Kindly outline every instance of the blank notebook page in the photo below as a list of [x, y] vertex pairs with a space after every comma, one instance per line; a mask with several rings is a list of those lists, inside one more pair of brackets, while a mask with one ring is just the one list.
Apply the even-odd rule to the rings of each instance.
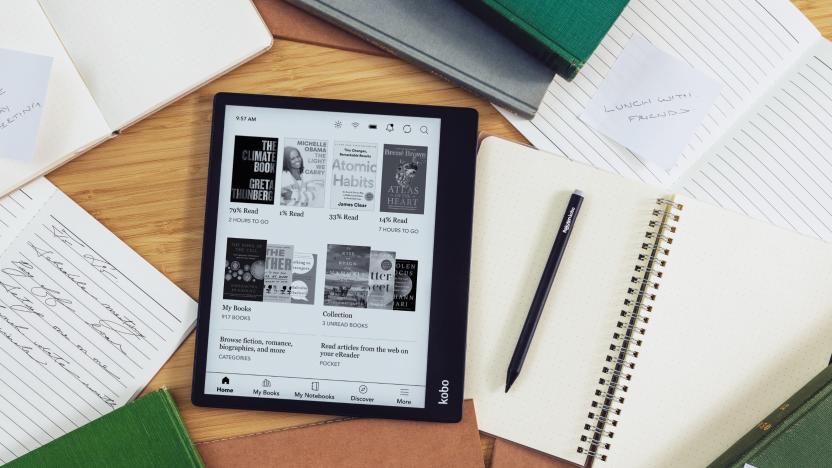
[[[600, 373], [625, 296], [656, 199], [661, 195], [660, 189], [629, 182], [619, 177], [494, 137], [483, 141], [478, 157], [466, 377], [466, 397], [477, 401], [479, 429], [580, 464], [586, 459], [577, 449]], [[509, 393], [504, 392], [507, 367], [569, 198], [575, 188], [585, 191], [585, 199], [522, 371]]]
[[114, 0], [39, 0], [46, 13], [111, 127], [121, 129], [269, 47], [272, 37], [250, 0], [152, 0], [136, 1]]
[[705, 466], [829, 364], [832, 345], [832, 246], [698, 201], [677, 197], [684, 206], [661, 283], [620, 418], [609, 455], [611, 467]]

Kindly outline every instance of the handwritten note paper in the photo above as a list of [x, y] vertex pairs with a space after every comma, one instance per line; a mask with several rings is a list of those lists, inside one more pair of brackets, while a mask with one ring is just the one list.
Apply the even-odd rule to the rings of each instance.
[[52, 58], [40, 55], [5, 49], [0, 49], [0, 158], [23, 160], [33, 160], [37, 144], [37, 136], [46, 95], [52, 62]]
[[0, 464], [5, 463], [121, 406], [137, 395], [192, 329], [196, 315], [196, 303], [45, 179], [41, 178], [0, 200], [0, 377]]
[[593, 98], [582, 113], [581, 119], [591, 127], [629, 149], [643, 159], [654, 162], [666, 169], [672, 168], [720, 94], [720, 83], [654, 46], [642, 36], [636, 34], [631, 39]]

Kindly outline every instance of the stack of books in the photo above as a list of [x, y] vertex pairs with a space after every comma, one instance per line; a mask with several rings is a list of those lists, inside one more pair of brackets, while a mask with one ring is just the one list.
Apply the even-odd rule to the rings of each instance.
[[288, 0], [292, 4], [352, 32], [379, 47], [423, 67], [524, 117], [534, 116], [556, 74], [568, 80], [573, 79], [598, 46], [629, 0], [606, 0], [602, 2], [587, 2], [583, 0], [550, 1], [502, 0], [424, 0], [416, 9], [409, 0]]

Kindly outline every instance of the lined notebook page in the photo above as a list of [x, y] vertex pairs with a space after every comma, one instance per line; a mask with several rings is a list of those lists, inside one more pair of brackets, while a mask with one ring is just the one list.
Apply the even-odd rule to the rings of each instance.
[[4, 0], [0, 5], [0, 47], [53, 57], [52, 67], [38, 136], [35, 158], [29, 161], [12, 160], [7, 158], [0, 158], [0, 196], [57, 166], [75, 154], [111, 136], [112, 131], [107, 125], [102, 114], [39, 4], [31, 0]]
[[[477, 402], [477, 420], [481, 430], [581, 464], [586, 456], [577, 452], [587, 415], [619, 315], [656, 199], [661, 195], [661, 189], [642, 185], [536, 150], [492, 137], [483, 141], [478, 156], [470, 294], [465, 396]], [[585, 192], [585, 199], [522, 371], [509, 393], [504, 392], [507, 368], [570, 195], [577, 187]]]
[[197, 304], [45, 179], [41, 178], [0, 200], [0, 376], [0, 464], [7, 462], [109, 412], [133, 398], [147, 383], [178, 346], [194, 325]]
[[681, 195], [676, 200], [684, 205], [677, 228], [647, 328], [615, 433], [607, 463], [615, 467], [701, 467], [708, 464], [829, 364], [832, 345], [832, 246]]
[[680, 190], [699, 199], [823, 240], [832, 242], [832, 123], [832, 42], [822, 41], [809, 52], [800, 65], [782, 79], [764, 99], [707, 154], [679, 183]]
[[[538, 148], [564, 155], [571, 159], [648, 183], [668, 186], [706, 150], [761, 95], [811, 46], [820, 39], [820, 34], [802, 14], [787, 0], [733, 0], [729, 2], [714, 0], [632, 0], [575, 80], [569, 83], [557, 77], [549, 89], [535, 118], [531, 120], [521, 119], [506, 111], [500, 111]], [[655, 45], [721, 82], [722, 93], [673, 170], [667, 171], [638, 158], [628, 150], [597, 133], [581, 121], [578, 117], [595, 94], [626, 44], [636, 31]]]

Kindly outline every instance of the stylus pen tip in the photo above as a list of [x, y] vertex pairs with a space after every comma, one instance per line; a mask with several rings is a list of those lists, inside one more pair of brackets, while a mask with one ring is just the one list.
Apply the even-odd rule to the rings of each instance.
[[516, 375], [512, 375], [514, 376], [510, 376], [506, 383], [505, 389], [505, 393], [507, 393], [512, 386], [514, 382], [516, 379]]

